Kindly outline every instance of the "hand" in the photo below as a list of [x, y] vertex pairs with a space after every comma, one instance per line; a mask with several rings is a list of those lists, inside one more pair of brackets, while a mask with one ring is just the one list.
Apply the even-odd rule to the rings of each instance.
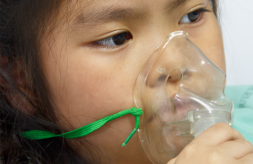
[[175, 158], [169, 161], [167, 164], [253, 164], [253, 146], [250, 142], [246, 141], [242, 135], [237, 131], [228, 125], [223, 123], [220, 123], [213, 126], [202, 133], [183, 149], [181, 153]]

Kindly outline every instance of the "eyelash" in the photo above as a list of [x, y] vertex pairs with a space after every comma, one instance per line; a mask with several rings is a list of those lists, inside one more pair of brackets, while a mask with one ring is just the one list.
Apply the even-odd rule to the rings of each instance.
[[[129, 32], [122, 32], [120, 33], [119, 33], [110, 37], [100, 40], [96, 41], [89, 45], [93, 46], [91, 47], [104, 48], [111, 48], [111, 49], [122, 46], [123, 45], [131, 39], [133, 38], [132, 34]], [[204, 12], [212, 12], [208, 10], [203, 8], [201, 8], [185, 15], [180, 19], [179, 24], [191, 24], [196, 23], [200, 21], [202, 17]], [[198, 15], [197, 19], [191, 22], [187, 23], [181, 23], [182, 19], [187, 19], [187, 16], [189, 20], [189, 14], [198, 14]], [[123, 38], [121, 37], [125, 37], [122, 44], [121, 41], [123, 40], [118, 40], [121, 39]], [[114, 41], [118, 41], [118, 43], [115, 43], [116, 42]], [[110, 45], [105, 45], [107, 44], [112, 44]], [[113, 43], [109, 43], [111, 42], [115, 42]]]
[[[119, 33], [110, 37], [100, 40], [96, 41], [91, 44], [91, 46], [95, 47], [104, 48], [112, 48], [119, 47], [123, 45], [131, 39], [133, 38], [132, 34], [129, 32], [123, 32]], [[106, 44], [112, 44], [110, 45], [104, 45]], [[110, 43], [110, 41], [113, 42], [115, 43]]]
[[[190, 24], [199, 22], [202, 18], [203, 17], [203, 13], [206, 12], [210, 12], [212, 11], [203, 8], [199, 8], [201, 9], [196, 10], [185, 15], [180, 19], [179, 24]], [[182, 23], [182, 20], [189, 19], [191, 18], [189, 18], [190, 14], [193, 14], [193, 16], [197, 14], [198, 14], [197, 19], [193, 21], [190, 20], [190, 21], [186, 23]]]

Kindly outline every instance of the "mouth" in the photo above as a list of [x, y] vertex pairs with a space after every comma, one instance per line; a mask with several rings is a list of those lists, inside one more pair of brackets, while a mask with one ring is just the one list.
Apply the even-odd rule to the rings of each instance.
[[173, 107], [173, 112], [171, 113], [173, 117], [171, 120], [173, 120], [173, 122], [183, 121], [187, 118], [187, 114], [189, 111], [196, 110], [200, 108], [200, 105], [195, 101], [189, 98], [183, 97], [181, 97], [175, 96], [172, 101], [173, 102], [172, 105], [173, 103], [172, 109]]
[[201, 105], [192, 99], [191, 99], [187, 97], [179, 96], [176, 94], [175, 94], [171, 97], [173, 97], [170, 102], [171, 105], [169, 106], [165, 104], [158, 104], [160, 105], [155, 108], [159, 110], [157, 110], [152, 112], [148, 118], [146, 122], [147, 123], [157, 122], [157, 120], [159, 120], [164, 123], [177, 122], [185, 121], [187, 118], [187, 114], [188, 112], [193, 110], [197, 110], [201, 108]]

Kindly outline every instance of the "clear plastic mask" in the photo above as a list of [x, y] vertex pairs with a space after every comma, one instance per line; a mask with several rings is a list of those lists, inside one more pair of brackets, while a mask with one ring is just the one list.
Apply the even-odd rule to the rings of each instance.
[[224, 95], [225, 73], [202, 53], [187, 37], [187, 33], [182, 31], [178, 31], [170, 34], [165, 39], [156, 51], [152, 55], [146, 63], [141, 71], [137, 80], [134, 92], [134, 97], [136, 106], [143, 109], [143, 114], [140, 118], [139, 138], [146, 153], [152, 162], [156, 164], [162, 164], [166, 163], [171, 159], [178, 155], [183, 148], [203, 131], [215, 124], [222, 122], [232, 125], [233, 102]]

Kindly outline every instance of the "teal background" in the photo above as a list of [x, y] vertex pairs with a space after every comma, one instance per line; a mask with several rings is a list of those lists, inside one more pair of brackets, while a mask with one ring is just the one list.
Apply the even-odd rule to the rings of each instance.
[[226, 96], [230, 98], [233, 101], [234, 105], [234, 113], [233, 128], [237, 130], [243, 135], [245, 139], [249, 141], [253, 144], [253, 85], [247, 85], [243, 86], [228, 86], [225, 88], [225, 92]]

